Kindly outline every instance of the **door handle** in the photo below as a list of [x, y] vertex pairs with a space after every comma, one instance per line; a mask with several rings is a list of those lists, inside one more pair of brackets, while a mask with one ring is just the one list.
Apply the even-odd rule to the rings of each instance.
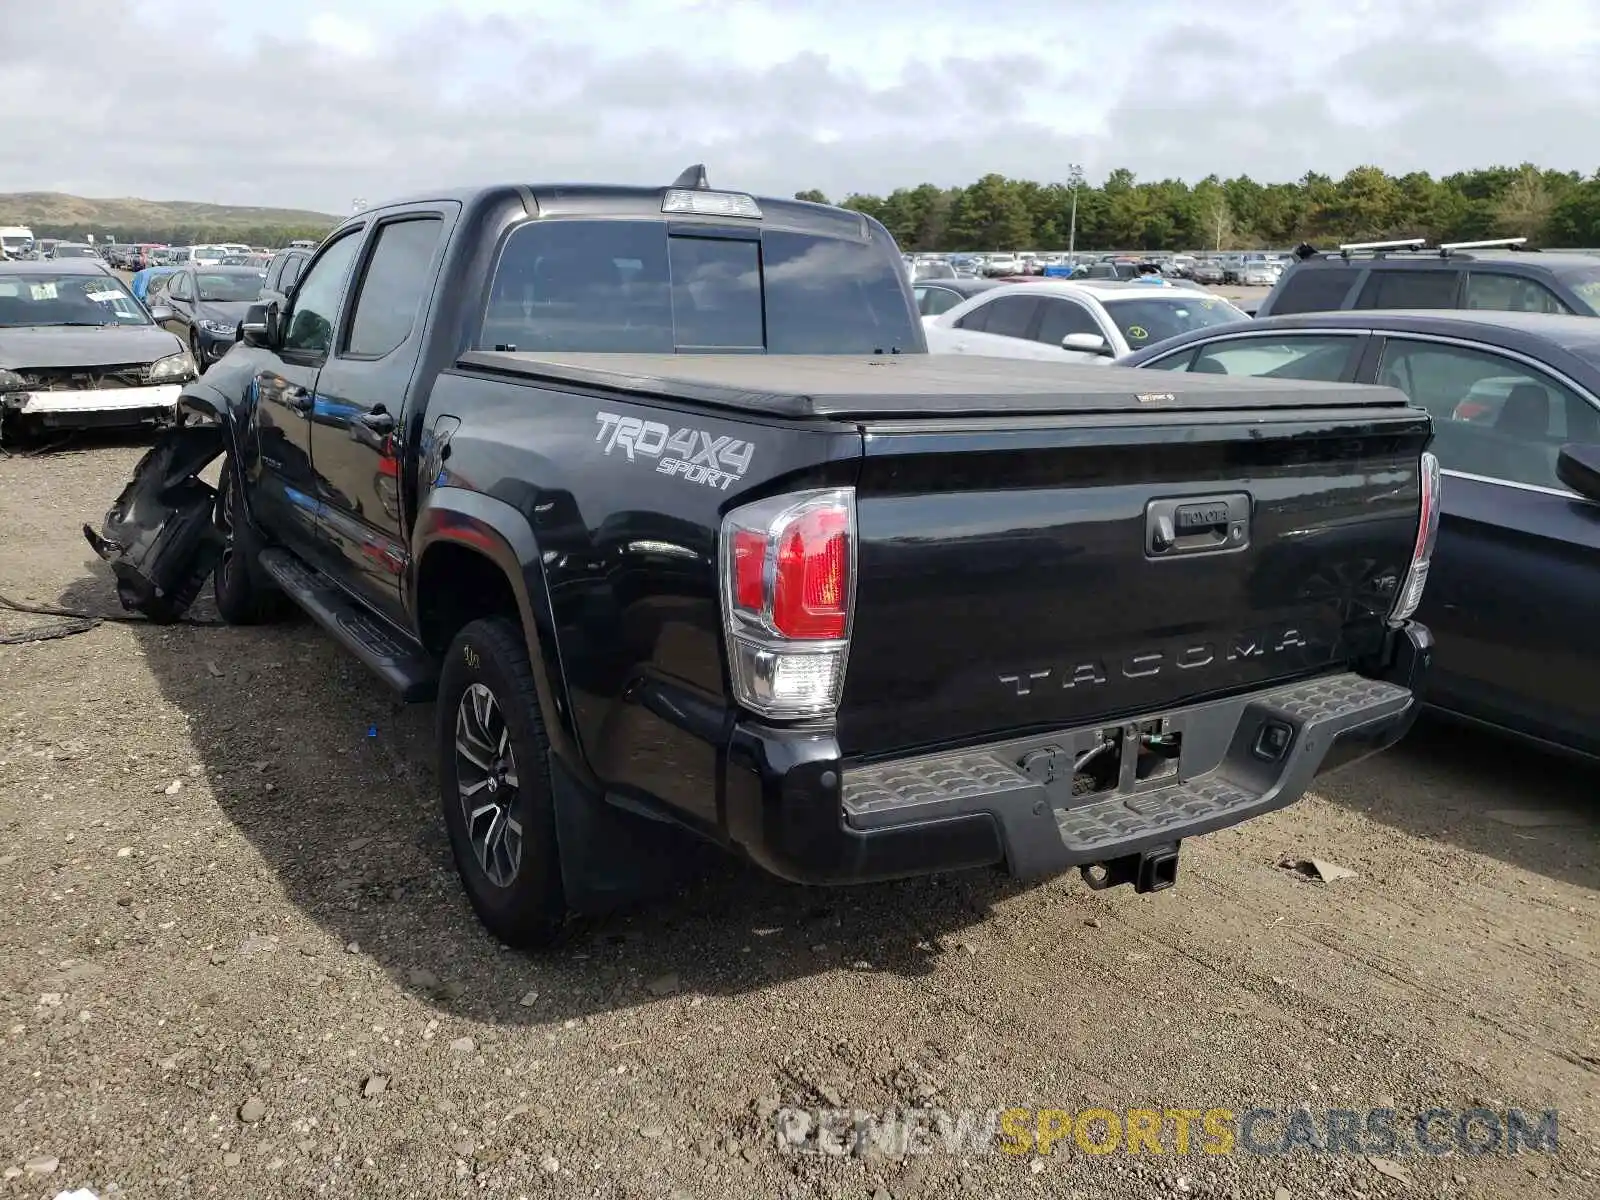
[[385, 436], [393, 432], [396, 424], [394, 416], [388, 413], [381, 404], [372, 409], [359, 414], [356, 418], [356, 422], [372, 433]]
[[1236, 493], [1217, 496], [1150, 501], [1146, 509], [1145, 550], [1147, 557], [1155, 558], [1243, 549], [1249, 544], [1251, 501], [1247, 494]]
[[313, 396], [308, 390], [297, 386], [293, 386], [285, 390], [284, 397], [287, 407], [296, 412], [303, 415], [311, 413], [314, 406]]

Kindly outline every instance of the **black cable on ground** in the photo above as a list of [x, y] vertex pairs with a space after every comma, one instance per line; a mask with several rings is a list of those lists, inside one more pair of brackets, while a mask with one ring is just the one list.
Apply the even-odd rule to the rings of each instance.
[[[21, 644], [70, 636], [86, 632], [105, 622], [137, 624], [152, 624], [143, 618], [130, 614], [97, 614], [47, 605], [22, 603], [0, 593], [0, 607], [25, 614], [64, 618], [61, 624], [0, 635], [0, 645]], [[219, 626], [225, 622], [184, 617], [178, 623], [194, 626]]]

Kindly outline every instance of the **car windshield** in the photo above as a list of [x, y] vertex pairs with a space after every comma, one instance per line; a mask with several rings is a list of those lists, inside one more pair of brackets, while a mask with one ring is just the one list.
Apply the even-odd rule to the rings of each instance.
[[1221, 298], [1184, 290], [1159, 296], [1109, 297], [1104, 299], [1105, 308], [1132, 349], [1137, 350], [1189, 331], [1248, 320], [1248, 315]]
[[29, 273], [0, 276], [0, 328], [63, 326], [146, 325], [150, 321], [143, 308], [116, 278], [99, 275]]
[[227, 272], [199, 272], [196, 276], [198, 300], [223, 303], [232, 302], [254, 301], [259, 295], [266, 272], [249, 271]]
[[1574, 276], [1568, 277], [1566, 281], [1579, 298], [1590, 308], [1592, 315], [1600, 316], [1600, 267], [1581, 272]]
[[54, 251], [56, 258], [93, 258], [98, 256], [92, 247], [85, 245], [79, 245], [59, 244]]

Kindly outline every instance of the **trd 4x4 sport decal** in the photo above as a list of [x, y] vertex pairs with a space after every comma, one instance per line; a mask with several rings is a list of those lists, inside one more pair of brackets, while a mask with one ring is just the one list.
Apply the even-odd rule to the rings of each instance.
[[655, 461], [657, 472], [721, 490], [744, 476], [753, 456], [754, 447], [750, 442], [689, 427], [674, 430], [666, 424], [600, 411], [595, 415], [600, 427], [596, 438], [607, 455], [618, 449], [632, 462], [642, 458]]

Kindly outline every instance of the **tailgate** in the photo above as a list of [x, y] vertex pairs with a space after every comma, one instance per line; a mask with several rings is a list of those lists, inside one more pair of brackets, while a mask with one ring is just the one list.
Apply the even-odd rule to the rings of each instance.
[[1414, 410], [1342, 407], [1275, 411], [1129, 414], [1045, 418], [864, 421], [865, 454], [858, 486], [857, 604], [838, 728], [845, 753], [865, 757], [1130, 716], [1315, 674], [1377, 652], [1416, 540], [1420, 503], [1419, 456], [1430, 435], [1426, 415]]

